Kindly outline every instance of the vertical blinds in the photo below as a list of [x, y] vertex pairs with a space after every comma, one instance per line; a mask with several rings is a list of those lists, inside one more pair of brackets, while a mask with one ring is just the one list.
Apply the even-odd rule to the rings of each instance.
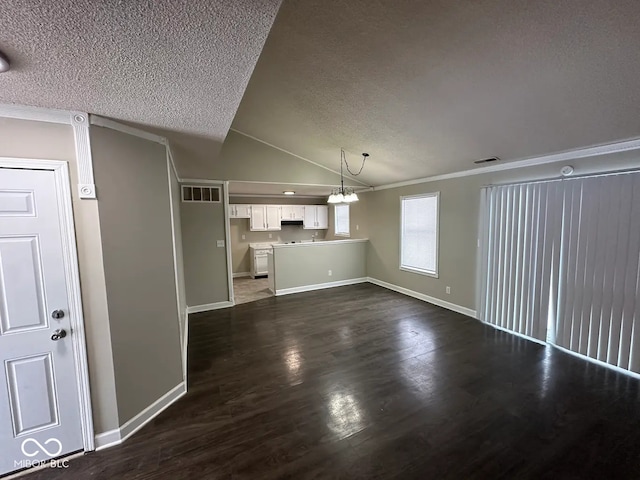
[[578, 178], [528, 184], [488, 187], [483, 190], [482, 251], [480, 314], [483, 321], [540, 340], [545, 340], [586, 356], [635, 372], [640, 372], [640, 172], [623, 174]]
[[640, 258], [640, 173], [576, 179], [566, 182], [563, 189], [562, 246], [559, 267], [559, 288], [557, 314], [555, 321], [556, 336], [555, 343], [570, 350], [625, 369], [640, 373], [640, 296], [639, 292]]
[[483, 223], [485, 230], [482, 248], [483, 267], [482, 290], [486, 294], [481, 297], [480, 318], [485, 322], [540, 340], [545, 340], [552, 278], [558, 252], [558, 182], [521, 185], [494, 186], [483, 189], [483, 199], [485, 215]]

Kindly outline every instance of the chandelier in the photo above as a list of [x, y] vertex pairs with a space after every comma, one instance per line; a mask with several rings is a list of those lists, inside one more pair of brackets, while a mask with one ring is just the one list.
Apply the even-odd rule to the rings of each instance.
[[363, 170], [366, 160], [369, 155], [368, 153], [362, 153], [363, 158], [361, 167], [357, 173], [351, 171], [347, 162], [344, 149], [341, 148], [341, 167], [340, 165], [341, 187], [333, 189], [327, 201], [328, 204], [351, 203], [359, 200], [357, 195], [352, 187], [344, 187], [343, 164], [346, 166], [348, 172], [353, 176], [358, 176]]

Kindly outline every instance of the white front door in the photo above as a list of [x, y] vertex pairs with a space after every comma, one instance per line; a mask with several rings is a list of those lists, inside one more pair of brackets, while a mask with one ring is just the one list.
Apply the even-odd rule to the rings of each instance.
[[55, 178], [53, 171], [0, 168], [0, 475], [66, 454], [83, 449], [82, 427], [79, 403], [77, 376], [71, 337], [69, 305], [59, 215]]

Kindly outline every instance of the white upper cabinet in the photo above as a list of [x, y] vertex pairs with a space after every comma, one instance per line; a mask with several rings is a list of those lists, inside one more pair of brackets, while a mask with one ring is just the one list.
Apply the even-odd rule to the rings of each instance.
[[266, 205], [266, 220], [267, 230], [281, 230], [281, 206], [273, 205]]
[[329, 217], [328, 210], [328, 206], [318, 205], [316, 207], [318, 227], [316, 228], [323, 229], [328, 229], [328, 223]]
[[229, 218], [251, 218], [251, 205], [237, 204], [229, 204]]
[[282, 205], [282, 220], [284, 221], [297, 220], [301, 220], [300, 221], [304, 220], [304, 205]]
[[304, 207], [304, 218], [303, 229], [328, 229], [328, 207], [323, 205], [309, 205]]
[[263, 231], [267, 230], [266, 215], [266, 209], [264, 205], [254, 205], [250, 210], [250, 231]]
[[254, 231], [281, 230], [281, 206], [275, 205], [251, 205], [250, 226], [250, 230]]
[[250, 231], [269, 231], [282, 230], [281, 221], [303, 221], [303, 229], [328, 229], [328, 206], [322, 205], [241, 205], [230, 205], [230, 218], [250, 218]]

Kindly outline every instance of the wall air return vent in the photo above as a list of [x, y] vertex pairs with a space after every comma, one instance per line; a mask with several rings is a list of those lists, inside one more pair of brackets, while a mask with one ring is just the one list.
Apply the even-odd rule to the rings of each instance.
[[182, 201], [189, 203], [221, 203], [221, 187], [217, 186], [206, 186], [184, 185], [182, 187]]
[[474, 161], [475, 164], [482, 164], [499, 161], [500, 159], [497, 157], [492, 157], [484, 159]]

